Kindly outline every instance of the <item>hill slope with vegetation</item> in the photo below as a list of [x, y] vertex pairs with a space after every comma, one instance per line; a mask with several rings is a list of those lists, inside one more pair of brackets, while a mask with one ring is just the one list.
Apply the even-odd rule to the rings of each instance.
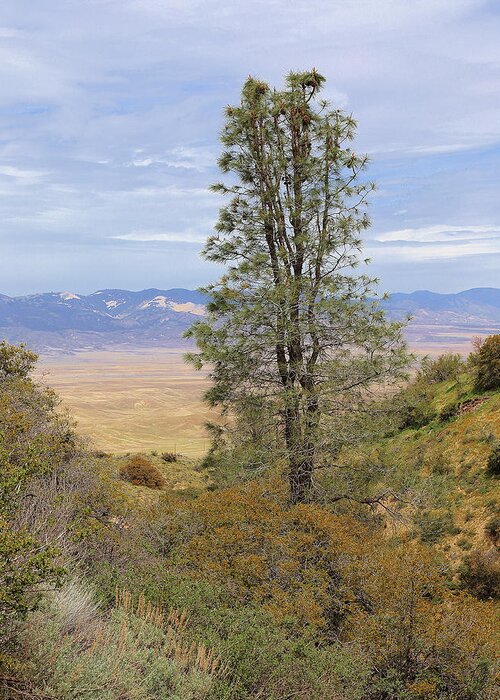
[[271, 462], [266, 471], [250, 469], [252, 442], [216, 442], [210, 455], [200, 464], [169, 453], [115, 457], [90, 450], [75, 434], [70, 418], [58, 413], [56, 396], [30, 379], [36, 357], [23, 348], [0, 345], [0, 446], [2, 498], [0, 516], [0, 619], [2, 643], [0, 659], [0, 697], [109, 700], [140, 699], [282, 700], [288, 698], [363, 700], [477, 700], [495, 698], [498, 601], [499, 352], [497, 335], [478, 348], [467, 365], [457, 355], [424, 362], [415, 378], [391, 397], [390, 420], [379, 437], [337, 453], [336, 463], [318, 471], [309, 502], [292, 504], [280, 464]]

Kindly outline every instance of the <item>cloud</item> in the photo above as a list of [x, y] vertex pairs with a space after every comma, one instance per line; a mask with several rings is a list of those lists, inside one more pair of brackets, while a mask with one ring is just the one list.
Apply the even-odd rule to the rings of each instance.
[[126, 234], [121, 234], [110, 237], [117, 240], [141, 242], [173, 242], [190, 243], [203, 244], [207, 238], [206, 234], [202, 234], [190, 231], [176, 232], [144, 231], [139, 231]]
[[22, 169], [12, 166], [4, 165], [0, 165], [0, 176], [4, 176], [18, 180], [32, 182], [37, 180], [47, 174], [43, 171], [29, 170]]
[[418, 228], [410, 228], [376, 234], [376, 240], [383, 242], [398, 241], [404, 241], [420, 243], [433, 242], [444, 242], [452, 244], [473, 239], [487, 240], [490, 239], [496, 240], [500, 246], [500, 226], [484, 226], [480, 225], [470, 226], [461, 226], [445, 225], [438, 225], [426, 226]]
[[416, 228], [410, 228], [376, 234], [374, 238], [369, 241], [366, 248], [367, 253], [379, 262], [391, 260], [396, 260], [400, 262], [411, 261], [415, 263], [457, 260], [465, 257], [476, 256], [500, 256], [500, 226], [487, 226], [481, 225], [471, 226], [432, 225]]
[[[494, 4], [480, 0], [422, 0], [412, 3], [395, 0], [317, 0], [313, 6], [306, 0], [168, 0], [89, 0], [82, 2], [3, 0], [0, 7], [0, 244], [13, 252], [19, 240], [17, 263], [0, 258], [0, 278], [6, 279], [14, 264], [21, 270], [30, 245], [45, 246], [54, 264], [46, 267], [47, 280], [56, 282], [58, 261], [63, 276], [62, 239], [104, 275], [103, 251], [115, 250], [123, 256], [123, 275], [142, 275], [143, 285], [149, 287], [161, 241], [185, 246], [185, 260], [165, 254], [161, 261], [164, 276], [185, 274], [185, 286], [195, 286], [212, 268], [197, 259], [192, 244], [209, 232], [221, 200], [207, 188], [220, 177], [216, 167], [224, 106], [237, 102], [242, 82], [249, 73], [279, 85], [287, 70], [315, 66], [329, 78], [324, 95], [354, 114], [360, 126], [356, 147], [373, 155], [369, 174], [381, 185], [370, 212], [375, 226], [367, 243], [377, 256], [390, 250], [384, 270], [389, 286], [412, 248], [419, 260], [454, 255], [489, 255], [496, 231], [482, 230], [500, 219], [500, 45], [500, 15]], [[408, 275], [421, 287], [420, 269], [408, 267]], [[89, 267], [74, 268], [84, 287]], [[159, 243], [151, 246], [132, 245], [133, 241]], [[435, 221], [456, 223], [435, 229]], [[109, 285], [104, 276], [96, 286]], [[392, 231], [397, 212], [398, 231]]]

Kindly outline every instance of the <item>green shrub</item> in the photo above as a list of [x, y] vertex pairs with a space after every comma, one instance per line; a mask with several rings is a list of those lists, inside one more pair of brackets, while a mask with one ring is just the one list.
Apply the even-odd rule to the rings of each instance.
[[400, 428], [407, 428], [418, 429], [428, 424], [436, 418], [436, 412], [432, 404], [433, 395], [429, 387], [425, 382], [417, 381], [405, 389], [395, 400], [399, 408], [399, 412], [401, 419]]
[[[204, 645], [191, 643], [186, 635], [187, 615], [176, 610], [166, 612], [149, 604], [141, 596], [136, 603], [129, 594], [118, 591], [117, 606], [108, 616], [99, 615], [85, 591], [77, 587], [67, 595], [56, 597], [28, 620], [23, 636], [25, 650], [29, 657], [28, 674], [31, 688], [28, 697], [53, 697], [59, 700], [74, 700], [81, 697], [90, 700], [122, 700], [129, 698], [136, 700], [172, 700], [177, 699], [202, 700], [206, 697], [215, 678], [224, 675], [225, 669], [220, 658]], [[68, 627], [68, 604], [72, 625]], [[79, 598], [82, 593], [86, 596], [83, 605]]]
[[25, 344], [21, 343], [19, 346], [11, 345], [4, 340], [0, 342], [0, 378], [16, 377], [23, 379], [27, 378], [35, 367], [38, 358], [37, 354], [27, 349]]
[[455, 379], [464, 371], [465, 365], [460, 355], [452, 353], [448, 353], [440, 356], [436, 359], [426, 357], [422, 360], [419, 375], [423, 379], [430, 384], [438, 383], [444, 381]]
[[475, 389], [482, 392], [492, 389], [496, 389], [500, 387], [500, 334], [496, 334], [488, 337], [481, 343], [477, 352], [470, 358], [474, 369], [475, 377]]
[[420, 531], [420, 537], [423, 542], [430, 543], [434, 543], [438, 541], [446, 534], [452, 534], [456, 533], [452, 516], [449, 511], [424, 511], [415, 518]]
[[144, 486], [153, 489], [161, 489], [165, 486], [165, 481], [160, 471], [147, 459], [139, 455], [137, 455], [120, 468], [120, 474], [121, 478], [137, 486]]
[[495, 445], [488, 457], [487, 464], [487, 473], [491, 476], [500, 477], [500, 442]]
[[43, 585], [57, 585], [62, 575], [62, 570], [57, 560], [59, 549], [55, 543], [65, 533], [66, 515], [62, 514], [59, 522], [50, 503], [52, 492], [50, 487], [76, 454], [77, 440], [68, 421], [57, 413], [57, 400], [53, 392], [37, 386], [29, 376], [38, 357], [23, 346], [13, 346], [1, 341], [0, 346], [0, 622], [12, 622], [36, 607], [40, 598], [39, 591]]

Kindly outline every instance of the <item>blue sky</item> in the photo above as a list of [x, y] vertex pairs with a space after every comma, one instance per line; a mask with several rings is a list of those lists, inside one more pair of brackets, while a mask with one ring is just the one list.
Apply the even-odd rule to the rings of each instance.
[[369, 209], [374, 224], [366, 236], [366, 252], [372, 259], [371, 272], [381, 278], [383, 289], [405, 291], [424, 288], [446, 292], [475, 286], [500, 286], [500, 2], [471, 0], [18, 0], [1, 0], [0, 17], [0, 292], [12, 295], [51, 290], [90, 292], [100, 288], [195, 287], [217, 277], [220, 269], [201, 260], [198, 253], [217, 216], [220, 201], [207, 187], [219, 178], [215, 164], [224, 106], [237, 101], [242, 82], [250, 73], [278, 86], [288, 70], [315, 67], [327, 77], [326, 97], [354, 114], [360, 126], [356, 147], [372, 156], [369, 177], [378, 184]]

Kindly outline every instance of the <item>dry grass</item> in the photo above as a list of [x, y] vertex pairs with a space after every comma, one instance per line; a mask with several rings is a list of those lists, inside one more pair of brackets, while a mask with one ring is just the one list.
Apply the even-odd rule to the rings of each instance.
[[131, 498], [134, 503], [140, 502], [149, 503], [156, 501], [163, 491], [150, 489], [145, 486], [132, 484], [122, 479], [120, 475], [124, 467], [134, 458], [145, 458], [158, 470], [163, 480], [163, 490], [170, 492], [184, 492], [188, 490], [197, 492], [205, 489], [211, 482], [208, 472], [199, 468], [199, 460], [181, 455], [177, 455], [177, 461], [172, 463], [166, 463], [160, 455], [142, 454], [118, 456], [100, 460], [99, 465], [102, 473], [114, 482], [116, 488], [120, 488], [124, 494]]
[[42, 358], [40, 364], [41, 371], [46, 373], [45, 382], [54, 388], [63, 400], [63, 404], [77, 421], [79, 432], [90, 436], [97, 449], [119, 454], [143, 451], [173, 452], [194, 457], [203, 455], [210, 444], [204, 426], [207, 420], [214, 420], [214, 415], [202, 401], [202, 396], [208, 385], [207, 378], [184, 363], [182, 350], [175, 349], [142, 349], [135, 351], [101, 351], [81, 352], [74, 355]]
[[[208, 385], [206, 377], [183, 361], [183, 350], [164, 348], [141, 349], [134, 350], [82, 351], [73, 355], [42, 357], [39, 369], [46, 374], [45, 382], [56, 390], [73, 417], [77, 420], [79, 432], [90, 436], [97, 449], [118, 454], [153, 450], [178, 453], [192, 457], [201, 457], [209, 448], [209, 439], [204, 427], [207, 420], [213, 421], [216, 417], [202, 401], [202, 396]], [[487, 334], [487, 329], [460, 329], [449, 327], [416, 325], [409, 328], [407, 334], [412, 349], [419, 354], [437, 355], [447, 351], [467, 354], [471, 349], [471, 341], [474, 336]]]
[[202, 643], [186, 642], [184, 635], [189, 620], [186, 612], [171, 608], [168, 612], [146, 600], [142, 593], [135, 603], [130, 592], [117, 587], [115, 594], [115, 606], [124, 610], [128, 615], [132, 615], [148, 624], [161, 629], [166, 633], [162, 651], [165, 656], [174, 660], [176, 666], [185, 669], [195, 669], [201, 673], [210, 677], [227, 675], [227, 668], [222, 662], [220, 657], [216, 655]]

